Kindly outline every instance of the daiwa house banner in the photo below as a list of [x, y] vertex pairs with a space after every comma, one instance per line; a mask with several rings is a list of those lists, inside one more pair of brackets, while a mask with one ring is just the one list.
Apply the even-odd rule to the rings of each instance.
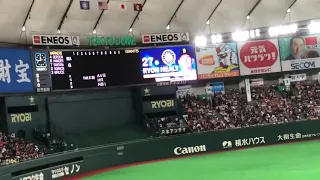
[[320, 36], [318, 35], [309, 35], [307, 36], [299, 36], [279, 38], [279, 43], [280, 53], [282, 68], [283, 71], [289, 71], [309, 69], [318, 68], [320, 67], [320, 48], [319, 44]]
[[279, 72], [281, 71], [281, 68], [278, 47], [278, 43], [277, 39], [270, 39], [268, 40], [251, 41], [243, 42], [238, 42], [239, 56], [240, 74], [243, 75], [248, 75], [261, 74]]
[[240, 75], [237, 53], [237, 48], [236, 43], [220, 43], [222, 44], [213, 45], [209, 45], [205, 47], [196, 47], [196, 55], [198, 74], [198, 79], [205, 79], [218, 78], [238, 76]]

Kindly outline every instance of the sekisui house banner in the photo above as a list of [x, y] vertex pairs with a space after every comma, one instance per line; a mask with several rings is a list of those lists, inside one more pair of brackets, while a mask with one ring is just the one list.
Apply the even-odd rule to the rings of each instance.
[[307, 36], [301, 36], [289, 37], [279, 38], [280, 58], [281, 56], [282, 71], [286, 71], [301, 70], [306, 69], [319, 68], [320, 66], [320, 59], [319, 55], [320, 51], [319, 40], [320, 42], [320, 36], [318, 35], [309, 35]]
[[267, 40], [251, 41], [243, 42], [239, 42], [238, 45], [240, 71], [241, 75], [249, 75], [269, 73], [280, 72], [281, 68], [278, 47], [278, 43], [277, 39], [271, 39]]
[[237, 48], [236, 43], [222, 43], [214, 45], [209, 45], [205, 47], [196, 47], [196, 57], [198, 73], [198, 79], [205, 79], [218, 78], [238, 76], [240, 75], [238, 60], [237, 53]]

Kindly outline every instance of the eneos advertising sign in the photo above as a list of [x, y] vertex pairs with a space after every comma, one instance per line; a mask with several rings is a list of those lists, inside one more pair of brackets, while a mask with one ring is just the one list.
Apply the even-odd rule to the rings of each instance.
[[189, 37], [189, 33], [187, 32], [183, 32], [185, 33], [175, 33], [157, 34], [148, 34], [142, 35], [142, 42], [143, 44], [158, 43], [164, 43], [181, 42], [189, 42], [190, 38]]
[[239, 42], [238, 45], [239, 51], [239, 55], [240, 63], [239, 61], [241, 75], [248, 75], [259, 74], [279, 72], [281, 71], [280, 59], [279, 58], [278, 43], [277, 39], [272, 39], [268, 40], [251, 41], [243, 42]]
[[279, 42], [281, 62], [283, 71], [290, 71], [307, 69], [318, 68], [320, 67], [320, 54], [319, 40], [320, 36], [315, 35], [311, 35], [309, 36], [299, 36], [291, 37], [279, 38]]
[[33, 46], [34, 45], [52, 45], [67, 46], [80, 45], [80, 38], [79, 36], [63, 35], [32, 35]]
[[222, 43], [220, 44], [215, 45], [211, 45], [204, 47], [196, 47], [196, 55], [198, 74], [198, 79], [205, 79], [218, 78], [238, 76], [240, 75], [237, 53], [237, 48], [236, 43]]

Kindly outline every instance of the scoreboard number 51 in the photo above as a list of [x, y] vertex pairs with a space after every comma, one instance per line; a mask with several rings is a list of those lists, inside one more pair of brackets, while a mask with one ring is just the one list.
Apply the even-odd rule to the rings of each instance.
[[152, 66], [152, 65], [154, 58], [152, 57], [144, 57], [143, 59], [142, 57], [143, 67], [148, 67]]

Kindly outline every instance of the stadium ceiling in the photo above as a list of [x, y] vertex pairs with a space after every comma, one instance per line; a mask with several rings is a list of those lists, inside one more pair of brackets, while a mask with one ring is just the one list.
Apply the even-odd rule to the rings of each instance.
[[[32, 43], [31, 34], [56, 34], [59, 28], [61, 34], [74, 35], [79, 35], [81, 38], [81, 43], [86, 42], [87, 37], [93, 35], [94, 28], [97, 36], [117, 36], [128, 35], [130, 27], [139, 42], [142, 34], [151, 33], [182, 32], [190, 32], [192, 37], [201, 34], [214, 34], [259, 28], [291, 23], [306, 20], [317, 19], [320, 15], [320, 0], [109, 0], [108, 9], [103, 12], [98, 8], [98, 0], [90, 0], [90, 10], [80, 10], [80, 0], [0, 0], [0, 14], [1, 12], [0, 21], [1, 30], [0, 37], [0, 42], [30, 44]], [[133, 11], [133, 3], [139, 3], [144, 4], [142, 12]], [[125, 9], [121, 9], [121, 4], [126, 4]], [[166, 29], [169, 24], [170, 30]], [[26, 27], [23, 32], [22, 27]]]

